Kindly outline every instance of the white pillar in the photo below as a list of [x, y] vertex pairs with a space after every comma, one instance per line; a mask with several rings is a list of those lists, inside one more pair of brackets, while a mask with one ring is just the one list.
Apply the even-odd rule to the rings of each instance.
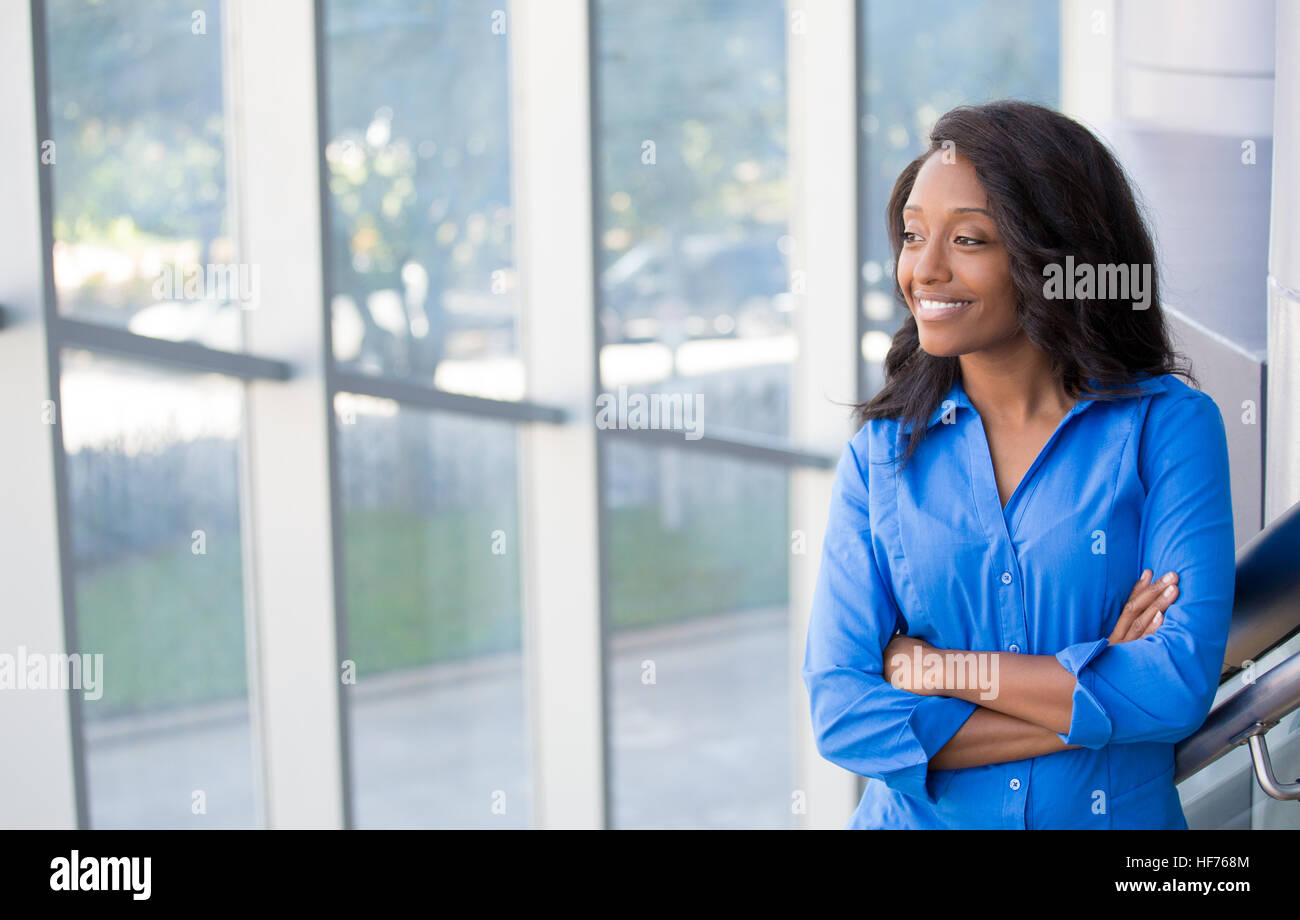
[[1300, 2], [1278, 2], [1276, 9], [1276, 63], [1274, 117], [1274, 141], [1268, 291], [1269, 295], [1264, 522], [1266, 526], [1300, 500], [1300, 164], [1300, 58]]
[[241, 260], [260, 269], [260, 304], [244, 314], [247, 345], [251, 352], [291, 362], [294, 377], [286, 382], [258, 381], [248, 384], [244, 496], [247, 602], [252, 637], [249, 661], [256, 741], [261, 747], [267, 826], [274, 828], [337, 828], [345, 826], [343, 749], [340, 734], [340, 660], [337, 654], [329, 448], [333, 418], [327, 395], [325, 356], [328, 345], [323, 302], [314, 7], [311, 0], [228, 0], [228, 111], [231, 123], [229, 150], [234, 166]]
[[1273, 116], [1272, 30], [1274, 0], [1238, 0], [1228, 5], [1219, 0], [1120, 0], [1117, 11], [1116, 116], [1152, 128], [1245, 138], [1268, 136]]
[[598, 503], [594, 407], [595, 387], [591, 126], [587, 3], [583, 0], [511, 0], [508, 30], [511, 58], [512, 174], [528, 400], [564, 408], [571, 414], [565, 425], [526, 423], [521, 436], [521, 508], [526, 677], [538, 828], [600, 828], [605, 825], [602, 637], [600, 621]]
[[[806, 295], [796, 295], [795, 321], [800, 350], [792, 381], [790, 429], [793, 443], [838, 457], [854, 430], [846, 404], [856, 401], [858, 273], [857, 81], [855, 71], [857, 41], [854, 0], [790, 0], [788, 25], [790, 174], [793, 206], [791, 217], [793, 291], [806, 284]], [[841, 829], [858, 804], [857, 777], [820, 757], [812, 732], [809, 700], [800, 673], [835, 471], [795, 467], [791, 473], [791, 528], [803, 534], [804, 552], [790, 555], [790, 655], [796, 788], [804, 793], [807, 813], [796, 817], [799, 827]]]
[[[5, 596], [0, 605], [0, 653], [17, 656], [20, 645], [32, 654], [66, 653], [56, 493], [56, 441], [62, 434], [47, 419], [61, 421], [62, 409], [51, 373], [44, 315], [49, 253], [44, 251], [38, 171], [57, 169], [57, 150], [53, 165], [41, 165], [35, 106], [38, 90], [33, 71], [33, 37], [29, 2], [0, 5], [0, 123], [5, 124], [5, 142], [0, 145], [0, 175], [4, 176], [5, 215], [0, 224], [0, 307], [5, 313], [5, 327], [0, 330], [0, 365], [5, 375], [0, 392], [0, 419], [4, 431], [3, 464], [0, 468], [0, 521], [7, 522], [0, 540], [0, 579]], [[78, 825], [70, 695], [62, 691], [2, 689], [0, 693], [0, 734], [9, 749], [0, 759], [0, 828], [72, 828]]]

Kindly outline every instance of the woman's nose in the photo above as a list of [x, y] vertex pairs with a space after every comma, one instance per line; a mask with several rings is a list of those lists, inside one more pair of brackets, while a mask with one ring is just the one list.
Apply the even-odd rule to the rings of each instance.
[[922, 284], [933, 282], [950, 280], [950, 273], [947, 263], [946, 255], [941, 241], [932, 239], [926, 242], [914, 269], [914, 280]]

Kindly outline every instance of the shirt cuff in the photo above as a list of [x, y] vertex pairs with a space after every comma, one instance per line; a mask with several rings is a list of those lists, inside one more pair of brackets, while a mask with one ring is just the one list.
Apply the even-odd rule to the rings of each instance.
[[1107, 746], [1112, 733], [1112, 723], [1094, 692], [1093, 677], [1091, 670], [1084, 670], [1089, 663], [1108, 648], [1110, 644], [1108, 639], [1079, 643], [1066, 647], [1055, 656], [1060, 664], [1077, 679], [1072, 696], [1072, 712], [1067, 734], [1056, 733], [1063, 743], [1096, 749]]
[[949, 697], [921, 697], [902, 727], [895, 746], [900, 752], [900, 758], [909, 761], [909, 766], [883, 774], [882, 781], [891, 788], [933, 804], [937, 803], [936, 788], [928, 762], [957, 732], [978, 706], [968, 701]]

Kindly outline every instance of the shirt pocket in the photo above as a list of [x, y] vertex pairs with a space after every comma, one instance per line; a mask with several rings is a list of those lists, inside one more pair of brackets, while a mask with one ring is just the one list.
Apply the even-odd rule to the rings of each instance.
[[1173, 782], [1174, 765], [1171, 765], [1157, 776], [1112, 797], [1110, 804], [1112, 829], [1176, 829], [1183, 826], [1181, 804], [1177, 789]]

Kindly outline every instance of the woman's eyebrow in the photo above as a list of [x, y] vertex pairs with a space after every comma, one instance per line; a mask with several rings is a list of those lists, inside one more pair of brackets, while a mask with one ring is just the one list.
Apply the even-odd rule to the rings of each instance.
[[[992, 217], [989, 211], [983, 208], [973, 207], [960, 207], [951, 209], [952, 213], [979, 213]], [[905, 211], [923, 211], [920, 205], [912, 204], [906, 204], [903, 209]]]

